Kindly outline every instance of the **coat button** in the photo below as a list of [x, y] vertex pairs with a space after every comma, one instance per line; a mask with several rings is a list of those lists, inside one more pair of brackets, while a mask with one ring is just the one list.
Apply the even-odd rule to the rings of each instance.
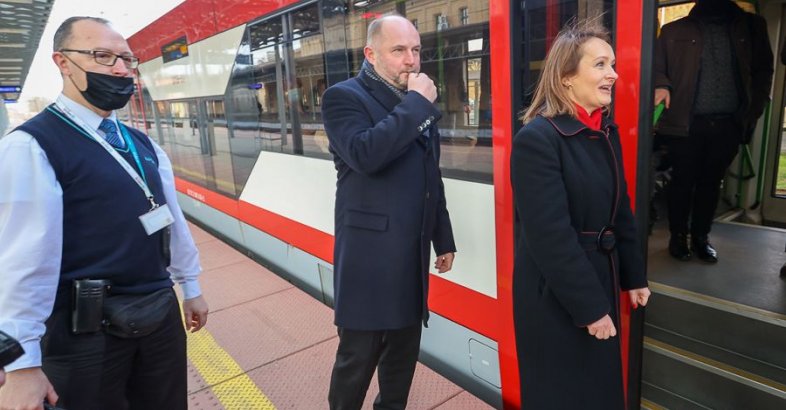
[[429, 199], [430, 197], [430, 192], [427, 192], [426, 195], [426, 199]]

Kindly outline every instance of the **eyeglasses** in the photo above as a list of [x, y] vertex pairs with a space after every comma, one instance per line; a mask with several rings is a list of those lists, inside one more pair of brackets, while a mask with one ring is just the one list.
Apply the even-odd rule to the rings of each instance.
[[60, 49], [59, 52], [74, 52], [88, 55], [92, 55], [96, 63], [106, 66], [114, 66], [119, 58], [122, 60], [127, 69], [137, 69], [139, 62], [139, 58], [132, 56], [115, 54], [111, 52], [102, 50], [87, 50], [65, 49]]

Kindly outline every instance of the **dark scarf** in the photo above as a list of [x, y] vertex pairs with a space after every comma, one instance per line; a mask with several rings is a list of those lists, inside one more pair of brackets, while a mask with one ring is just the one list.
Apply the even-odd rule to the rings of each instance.
[[406, 92], [394, 86], [379, 76], [375, 70], [372, 64], [365, 60], [364, 61], [361, 68], [365, 73], [370, 78], [383, 84], [395, 94], [399, 99], [404, 99]]

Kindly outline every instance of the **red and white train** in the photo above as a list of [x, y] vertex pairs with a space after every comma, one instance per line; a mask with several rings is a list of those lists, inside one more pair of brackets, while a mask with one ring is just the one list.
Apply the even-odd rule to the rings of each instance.
[[[317, 298], [332, 304], [333, 214], [336, 178], [321, 118], [321, 93], [328, 87], [357, 73], [363, 58], [366, 28], [371, 19], [394, 11], [413, 21], [422, 35], [422, 70], [434, 79], [440, 94], [443, 176], [458, 249], [453, 272], [431, 276], [431, 326], [424, 331], [421, 360], [497, 408], [517, 408], [520, 400], [512, 317], [511, 284], [515, 219], [509, 176], [510, 141], [518, 128], [517, 114], [525, 105], [551, 40], [567, 20], [604, 13], [604, 21], [612, 30], [619, 77], [615, 89], [614, 118], [620, 127], [627, 179], [641, 224], [647, 226], [652, 123], [651, 58], [658, 18], [664, 15], [657, 2], [645, 0], [550, 0], [528, 1], [466, 0], [268, 0], [187, 0], [128, 39], [139, 59], [138, 93], [126, 109], [127, 120], [159, 142], [173, 160], [182, 207], [190, 217], [250, 253]], [[632, 409], [639, 406], [642, 317], [631, 314], [623, 296], [624, 320], [621, 332], [628, 398]], [[773, 12], [769, 23], [780, 22], [781, 15]], [[663, 7], [685, 2], [661, 1]], [[781, 209], [771, 215], [785, 215]]]

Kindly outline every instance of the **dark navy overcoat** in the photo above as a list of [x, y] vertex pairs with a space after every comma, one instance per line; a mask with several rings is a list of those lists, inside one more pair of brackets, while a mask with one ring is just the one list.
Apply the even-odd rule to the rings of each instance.
[[456, 251], [439, 168], [439, 134], [435, 123], [441, 117], [438, 108], [417, 92], [409, 92], [402, 100], [384, 84], [361, 72], [358, 76], [332, 86], [323, 94], [323, 118], [337, 172], [337, 186], [335, 212], [334, 286], [335, 294], [335, 324], [340, 327], [361, 330], [397, 329], [417, 324], [428, 319], [427, 301], [430, 246], [432, 242], [437, 255]]
[[[514, 137], [511, 165], [511, 178], [520, 225], [516, 246], [513, 284], [514, 300], [514, 317], [521, 382], [522, 409], [623, 409], [622, 369], [619, 336], [600, 341], [588, 334], [586, 326], [610, 314], [619, 332], [618, 291], [646, 287], [643, 257], [637, 241], [637, 231], [629, 202], [623, 172], [619, 136], [615, 126], [605, 117], [600, 131], [593, 131], [572, 117], [565, 115], [552, 118], [536, 117]], [[603, 236], [607, 250], [616, 241], [615, 249], [608, 255], [598, 248], [597, 236], [606, 226], [613, 226], [613, 234]]]

